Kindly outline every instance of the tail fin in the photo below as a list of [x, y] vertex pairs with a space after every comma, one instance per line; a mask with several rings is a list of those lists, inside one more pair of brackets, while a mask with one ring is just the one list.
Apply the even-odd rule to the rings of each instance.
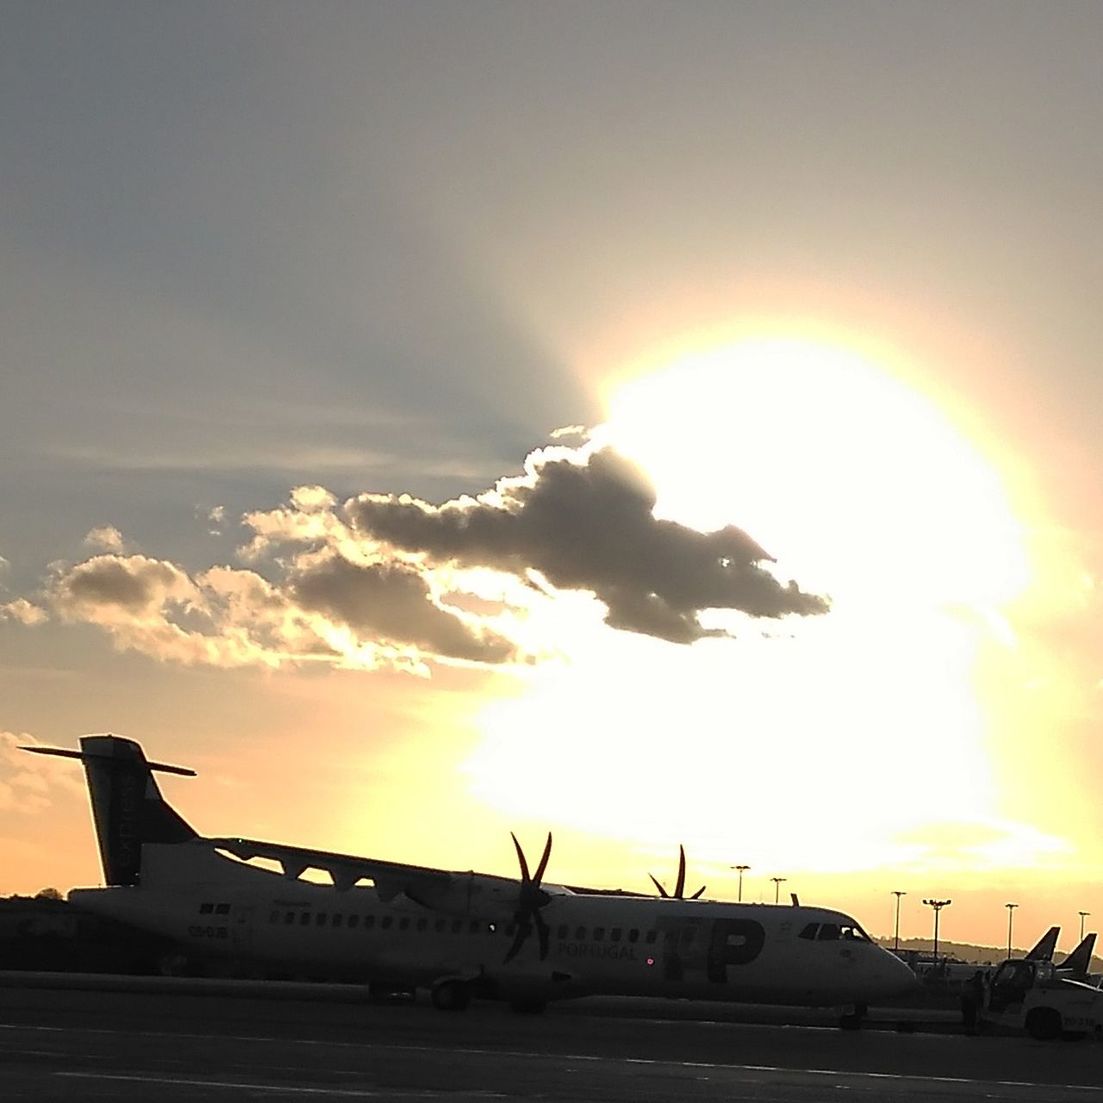
[[107, 734], [85, 736], [80, 739], [81, 751], [33, 747], [22, 748], [34, 752], [78, 759], [84, 764], [105, 880], [108, 885], [137, 885], [140, 878], [142, 843], [172, 843], [188, 841], [198, 835], [163, 798], [153, 777], [153, 770], [193, 776], [195, 771], [148, 761], [138, 742]]
[[1095, 933], [1088, 933], [1080, 943], [1065, 959], [1058, 968], [1063, 972], [1067, 970], [1075, 978], [1087, 977], [1090, 971], [1091, 961], [1097, 937]]
[[1060, 931], [1059, 925], [1050, 928], [1026, 955], [1026, 960], [1047, 961], [1052, 961]]

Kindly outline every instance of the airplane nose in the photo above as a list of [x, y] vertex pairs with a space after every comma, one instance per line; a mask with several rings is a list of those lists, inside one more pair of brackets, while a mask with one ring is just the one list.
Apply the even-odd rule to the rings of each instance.
[[878, 973], [883, 995], [905, 995], [915, 990], [919, 984], [917, 977], [909, 966], [887, 950], [884, 950]]

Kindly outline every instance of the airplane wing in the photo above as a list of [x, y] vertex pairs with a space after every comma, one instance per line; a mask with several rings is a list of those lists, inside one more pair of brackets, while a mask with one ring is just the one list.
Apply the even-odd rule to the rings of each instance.
[[207, 838], [204, 842], [243, 861], [260, 858], [278, 862], [288, 880], [297, 880], [307, 868], [319, 869], [328, 873], [339, 892], [349, 890], [361, 881], [370, 881], [384, 902], [403, 894], [417, 904], [431, 909], [462, 914], [511, 916], [516, 906], [520, 884], [516, 879], [472, 872], [457, 872], [241, 838]]

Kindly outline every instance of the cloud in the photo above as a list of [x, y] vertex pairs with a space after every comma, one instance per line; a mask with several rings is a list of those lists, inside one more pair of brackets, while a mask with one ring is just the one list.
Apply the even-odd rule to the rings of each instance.
[[500, 663], [514, 658], [517, 650], [509, 641], [491, 631], [474, 629], [458, 612], [446, 612], [435, 603], [425, 578], [417, 571], [397, 562], [387, 563], [355, 564], [335, 554], [298, 573], [290, 584], [290, 593], [301, 608], [322, 614], [351, 628], [360, 637], [405, 641], [423, 651], [445, 657], [484, 663]]
[[296, 557], [275, 582], [251, 570], [226, 566], [213, 567], [192, 577], [175, 563], [138, 556], [99, 556], [71, 567], [59, 567], [47, 591], [51, 608], [63, 621], [93, 624], [108, 632], [118, 647], [140, 651], [160, 660], [227, 667], [258, 665], [273, 667], [318, 660], [367, 668], [383, 665], [422, 671], [424, 658], [498, 664], [516, 657], [515, 645], [464, 613], [442, 609], [422, 575], [401, 563], [352, 563], [333, 552]]
[[[577, 448], [555, 445], [530, 454], [521, 475], [504, 478], [478, 498], [462, 497], [436, 506], [412, 497], [365, 493], [341, 503], [324, 486], [298, 486], [279, 508], [245, 514], [242, 521], [253, 537], [239, 552], [245, 566], [215, 566], [192, 573], [170, 560], [114, 550], [73, 565], [57, 564], [41, 601], [61, 621], [93, 624], [110, 634], [117, 647], [138, 650], [164, 661], [277, 667], [314, 661], [365, 669], [385, 665], [424, 673], [427, 661], [492, 665], [531, 660], [549, 645], [530, 638], [522, 648], [527, 614], [571, 595], [591, 595], [604, 605], [609, 626], [682, 644], [729, 632], [703, 626], [700, 615], [709, 610], [730, 610], [754, 619], [823, 613], [827, 601], [773, 575], [766, 550], [734, 525], [706, 533], [654, 516], [655, 493], [642, 473], [613, 451], [585, 444]], [[46, 617], [43, 609], [22, 599], [0, 608], [0, 613], [29, 625]], [[116, 529], [106, 525], [88, 534], [101, 546], [123, 543]]]
[[72, 620], [95, 619], [105, 623], [141, 623], [156, 615], [167, 604], [184, 605], [196, 597], [195, 587], [185, 572], [170, 562], [135, 556], [101, 555], [59, 574], [52, 589], [53, 606], [64, 618]]
[[52, 790], [65, 790], [65, 799], [71, 799], [73, 793], [83, 790], [79, 778], [70, 771], [58, 768], [57, 759], [51, 760], [19, 750], [19, 747], [39, 745], [39, 741], [27, 733], [0, 732], [0, 810], [31, 814], [43, 811], [52, 804]]
[[9, 619], [17, 621], [25, 626], [31, 627], [44, 623], [48, 618], [46, 611], [24, 598], [19, 598], [0, 606], [0, 620]]
[[500, 481], [495, 490], [477, 500], [462, 499], [435, 506], [413, 498], [364, 494], [346, 504], [345, 510], [354, 533], [438, 563], [490, 568], [522, 576], [534, 570], [558, 590], [589, 590], [607, 606], [610, 626], [687, 644], [705, 636], [728, 633], [702, 627], [698, 615], [706, 609], [736, 610], [756, 619], [826, 612], [827, 600], [801, 590], [794, 581], [781, 582], [763, 565], [772, 558], [748, 534], [732, 525], [706, 534], [654, 515], [655, 493], [638, 470], [610, 449], [594, 451], [551, 448], [530, 455], [524, 476]]
[[126, 545], [123, 537], [117, 528], [111, 525], [104, 525], [93, 528], [85, 536], [83, 542], [86, 546], [100, 551], [120, 553], [126, 550]]

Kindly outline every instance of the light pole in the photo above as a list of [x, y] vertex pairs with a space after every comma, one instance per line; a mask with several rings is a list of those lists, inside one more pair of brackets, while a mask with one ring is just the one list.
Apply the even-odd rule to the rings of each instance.
[[892, 890], [892, 894], [896, 897], [895, 914], [894, 939], [894, 952], [898, 951], [899, 945], [900, 912], [901, 896], [908, 894], [904, 890]]
[[1004, 905], [1008, 910], [1008, 928], [1007, 957], [1010, 961], [1012, 954], [1012, 938], [1013, 912], [1019, 905], [1015, 903], [1008, 903]]
[[751, 866], [744, 864], [728, 867], [734, 870], [738, 871], [738, 901], [741, 902], [742, 896], [743, 875], [745, 871], [749, 870]]
[[1085, 918], [1089, 916], [1092, 913], [1085, 911], [1079, 911], [1078, 914], [1080, 918], [1080, 940], [1083, 941], [1084, 935]]
[[786, 881], [787, 877], [776, 877], [769, 878], [775, 883], [775, 904], [779, 903], [779, 899], [780, 883]]
[[934, 967], [937, 971], [937, 959], [939, 935], [939, 924], [940, 912], [943, 907], [951, 905], [953, 900], [948, 899], [944, 900], [928, 899], [924, 899], [923, 903], [928, 906], [932, 907], [934, 914], [934, 944], [933, 951]]

